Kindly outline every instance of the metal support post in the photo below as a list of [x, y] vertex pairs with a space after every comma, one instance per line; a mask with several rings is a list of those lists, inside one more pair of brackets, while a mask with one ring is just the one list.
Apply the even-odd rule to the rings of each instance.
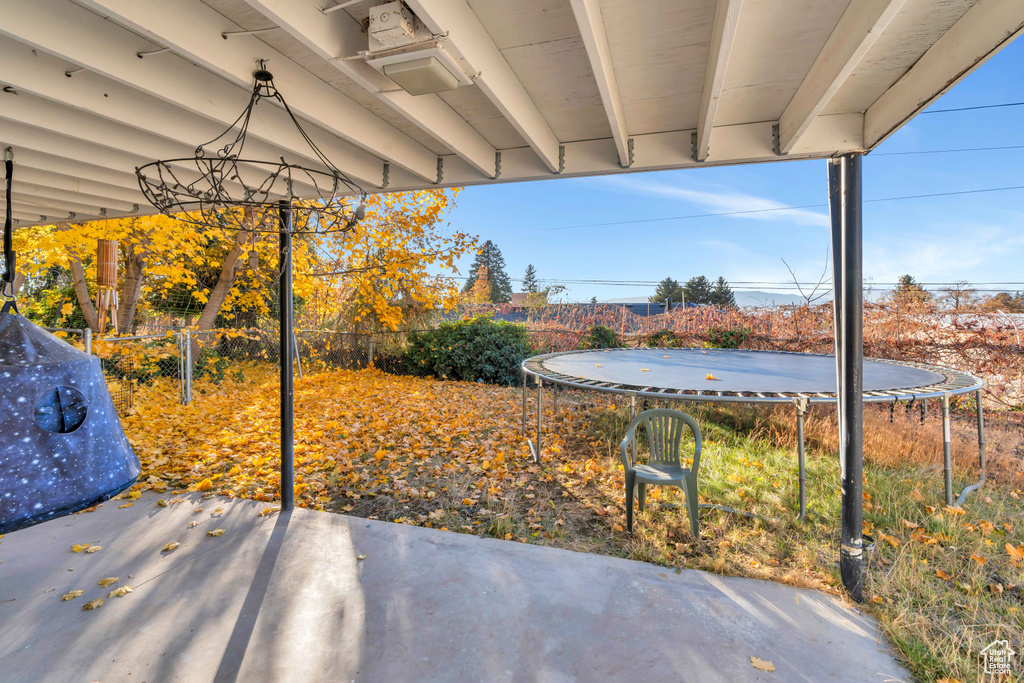
[[948, 394], [943, 394], [942, 401], [943, 455], [944, 497], [946, 505], [953, 506], [952, 468], [951, 455], [950, 414], [950, 403]]
[[805, 518], [807, 510], [806, 485], [805, 448], [805, 416], [807, 412], [809, 404], [808, 399], [796, 399], [798, 455], [799, 504], [799, 510], [798, 521], [803, 522]]
[[303, 372], [302, 368], [301, 357], [297, 340], [297, 337], [293, 331], [292, 338], [292, 342], [296, 368], [298, 372], [298, 376], [301, 380], [303, 377]]
[[863, 507], [862, 495], [863, 457], [863, 312], [861, 154], [852, 153], [828, 160], [830, 211], [835, 264], [834, 277], [836, 298], [836, 349], [838, 373], [838, 394], [840, 435], [841, 497], [840, 572], [844, 586], [855, 601], [862, 601], [863, 544], [862, 539]]
[[84, 328], [82, 332], [83, 339], [84, 351], [87, 355], [91, 355], [92, 351], [92, 332], [91, 328]]
[[187, 326], [184, 331], [184, 346], [183, 350], [184, 364], [183, 380], [184, 396], [184, 404], [189, 405], [192, 399], [192, 391], [193, 369], [191, 345], [191, 330]]
[[294, 506], [294, 428], [292, 339], [293, 335], [292, 248], [292, 216], [290, 200], [280, 200], [279, 205], [279, 274], [278, 278], [279, 294], [280, 354], [281, 385], [280, 390], [281, 461], [280, 465], [281, 473], [280, 490], [282, 510], [291, 510]]
[[375, 366], [374, 339], [372, 335], [370, 335], [368, 341], [368, 368], [374, 368]]

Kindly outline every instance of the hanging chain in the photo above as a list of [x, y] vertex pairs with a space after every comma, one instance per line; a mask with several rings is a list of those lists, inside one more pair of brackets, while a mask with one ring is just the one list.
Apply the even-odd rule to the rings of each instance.
[[0, 292], [5, 300], [11, 301], [15, 299], [14, 285], [16, 270], [16, 255], [13, 248], [12, 197], [13, 163], [13, 151], [12, 147], [7, 147], [4, 152], [5, 175], [6, 181], [6, 204], [3, 241], [3, 247], [5, 266]]

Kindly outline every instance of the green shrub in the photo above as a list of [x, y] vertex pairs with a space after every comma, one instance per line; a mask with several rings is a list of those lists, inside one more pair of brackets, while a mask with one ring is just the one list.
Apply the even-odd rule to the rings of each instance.
[[466, 320], [444, 323], [434, 330], [410, 333], [407, 338], [408, 346], [405, 355], [405, 366], [418, 376], [432, 375], [439, 378], [463, 381], [480, 381], [508, 386], [519, 384], [520, 378], [520, 364], [529, 354], [529, 343], [526, 327], [506, 322], [496, 322], [485, 315]]
[[683, 339], [671, 330], [666, 328], [655, 332], [648, 336], [646, 340], [646, 345], [651, 348], [680, 348], [683, 344]]
[[715, 327], [710, 327], [705, 334], [706, 339], [713, 347], [732, 349], [738, 348], [750, 336], [751, 332], [749, 328], [744, 327], [732, 329], [723, 329]]
[[589, 334], [581, 341], [581, 347], [586, 349], [621, 348], [622, 344], [618, 336], [614, 330], [602, 325], [596, 325], [590, 329]]

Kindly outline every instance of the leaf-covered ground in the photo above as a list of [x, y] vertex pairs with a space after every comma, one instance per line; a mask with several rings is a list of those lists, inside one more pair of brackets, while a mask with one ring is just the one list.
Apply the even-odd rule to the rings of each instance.
[[[698, 417], [706, 440], [699, 475], [702, 500], [757, 513], [762, 520], [711, 510], [701, 512], [701, 540], [692, 538], [679, 491], [651, 488], [647, 512], [638, 515], [634, 535], [625, 534], [623, 480], [616, 447], [627, 422], [623, 407], [590, 396], [547, 397], [543, 463], [534, 465], [522, 435], [520, 390], [389, 375], [372, 371], [338, 371], [296, 381], [296, 477], [299, 505], [366, 517], [619, 556], [666, 565], [762, 578], [838, 592], [837, 556], [839, 515], [838, 474], [834, 454], [808, 455], [809, 520], [796, 523], [796, 468], [793, 449], [770, 423], [732, 410], [691, 406], [685, 409]], [[866, 582], [867, 605], [920, 680], [975, 680], [980, 670], [980, 650], [997, 637], [1024, 646], [1024, 522], [1021, 492], [1007, 482], [992, 484], [957, 509], [941, 504], [941, 471], [885, 454], [865, 467], [865, 529], [877, 541]], [[174, 491], [185, 489], [272, 501], [278, 496], [278, 380], [273, 368], [248, 366], [232, 369], [219, 385], [197, 385], [193, 404], [181, 407], [159, 390], [144, 391], [124, 427], [144, 466], [139, 488]], [[892, 432], [874, 448], [904, 449], [915, 430], [869, 414], [874, 432]], [[958, 467], [961, 488], [974, 473]]]

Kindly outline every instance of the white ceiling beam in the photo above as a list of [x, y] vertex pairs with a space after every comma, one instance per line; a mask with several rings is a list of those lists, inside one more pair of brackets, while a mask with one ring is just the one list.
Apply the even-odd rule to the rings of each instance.
[[402, 89], [389, 78], [364, 62], [347, 58], [367, 49], [367, 38], [361, 24], [345, 12], [324, 13], [314, 3], [307, 0], [246, 0], [247, 3], [334, 67], [388, 105], [398, 113], [440, 142], [487, 177], [495, 177], [495, 148], [443, 100], [438, 95], [430, 94], [414, 96]]
[[779, 146], [781, 154], [788, 154], [815, 119], [850, 76], [878, 38], [902, 8], [907, 0], [853, 0], [844, 13], [795, 94], [779, 120]]
[[18, 147], [15, 151], [16, 174], [21, 169], [29, 169], [78, 178], [87, 178], [104, 184], [128, 188], [133, 187], [138, 188], [137, 178], [134, 173], [121, 172], [90, 163], [85, 163], [68, 158], [42, 152], [24, 147]]
[[[12, 191], [11, 196], [13, 202], [25, 207], [31, 207], [48, 216], [54, 214], [58, 216], [63, 213], [74, 214], [80, 217], [86, 216], [99, 218], [111, 216], [121, 212], [109, 211], [105, 208], [97, 205], [63, 200], [57, 200], [47, 197], [43, 197], [29, 193], [23, 193], [19, 191]], [[0, 192], [0, 201], [6, 201], [6, 192]]]
[[[0, 24], [0, 33], [71, 62], [164, 101], [172, 111], [181, 108], [220, 123], [221, 130], [233, 124], [249, 99], [250, 88], [243, 89], [206, 70], [170, 53], [139, 59], [135, 53], [152, 48], [152, 43], [120, 27], [89, 10], [64, 0], [0, 0], [0, 11], [5, 19]], [[303, 159], [305, 163], [320, 166], [315, 155], [287, 115], [279, 106], [261, 107], [249, 130], [250, 137], [262, 139], [274, 147]], [[383, 167], [380, 159], [312, 125], [306, 125], [306, 130], [327, 157], [343, 171], [366, 183], [381, 184]], [[13, 64], [10, 71], [20, 70], [21, 64]], [[139, 120], [136, 125], [143, 128], [147, 121]], [[224, 42], [218, 33], [216, 40]]]
[[709, 55], [698, 118], [698, 126], [695, 134], [694, 157], [696, 161], [703, 162], [708, 158], [712, 132], [717, 111], [723, 90], [725, 77], [732, 51], [742, 0], [717, 0], [713, 23]]
[[631, 163], [631, 154], [629, 149], [628, 134], [617, 82], [611, 58], [607, 36], [598, 0], [571, 0], [571, 4], [600, 94], [619, 156], [621, 166], [628, 167]]
[[[131, 169], [149, 162], [149, 159], [117, 149], [96, 144], [88, 141], [11, 121], [0, 119], [0, 144], [14, 147], [15, 159], [20, 159], [26, 150], [62, 157], [85, 164], [89, 164], [120, 172], [127, 168]], [[175, 171], [180, 181], [187, 182], [195, 182], [199, 177], [198, 171], [176, 166]]]
[[[18, 96], [6, 97], [0, 110], [0, 119], [24, 124], [116, 149], [128, 149], [143, 159], [139, 166], [157, 159], [189, 158], [194, 156], [194, 148], [133, 127], [127, 126], [73, 107], [66, 106], [22, 91]], [[194, 165], [177, 161], [170, 166], [184, 171], [191, 181], [198, 177]], [[309, 184], [296, 178], [295, 185], [296, 191], [307, 196], [314, 196], [317, 191]], [[265, 169], [259, 169], [247, 164], [242, 164], [242, 168], [265, 174]], [[0, 58], [4, 52], [4, 43], [0, 42]], [[41, 89], [47, 91], [45, 84]]]
[[141, 205], [147, 202], [136, 181], [132, 187], [111, 185], [94, 181], [86, 177], [76, 177], [40, 170], [15, 162], [14, 187], [22, 187], [22, 183], [52, 188], [58, 190], [105, 198], [106, 200], [133, 205]]
[[66, 202], [99, 207], [113, 211], [130, 211], [137, 210], [138, 200], [125, 201], [78, 191], [62, 189], [47, 185], [31, 182], [27, 178], [22, 177], [12, 183], [13, 192], [51, 200], [55, 202]]
[[176, 53], [245, 88], [252, 88], [253, 73], [260, 60], [267, 60], [267, 66], [293, 111], [343, 139], [428, 180], [435, 180], [437, 175], [437, 155], [265, 43], [254, 35], [233, 35], [225, 41], [221, 33], [239, 28], [233, 22], [198, 0], [81, 0], [124, 26], [172, 49]]
[[540, 158], [550, 171], [557, 173], [561, 170], [559, 142], [541, 113], [476, 16], [465, 0], [406, 0], [414, 12], [435, 35], [446, 34], [445, 47], [463, 58], [476, 75], [474, 82], [485, 94]]
[[19, 223], [38, 223], [45, 220], [45, 214], [41, 214], [33, 210], [33, 207], [25, 207], [22, 205], [14, 204], [14, 208], [12, 211], [12, 218]]
[[873, 149], [920, 111], [928, 106], [975, 69], [1024, 32], [1024, 3], [1020, 0], [979, 0], [944, 34], [923, 55], [903, 76], [869, 107], [865, 115], [865, 146]]

